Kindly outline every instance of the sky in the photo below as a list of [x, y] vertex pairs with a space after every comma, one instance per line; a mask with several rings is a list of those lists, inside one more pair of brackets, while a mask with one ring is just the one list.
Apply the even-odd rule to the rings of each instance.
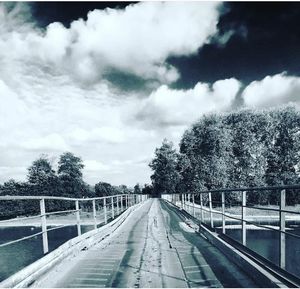
[[21, 181], [26, 179], [27, 169], [35, 159], [46, 153], [55, 169], [60, 154], [69, 150], [84, 160], [84, 180], [92, 185], [100, 181], [129, 185], [149, 183], [151, 171], [148, 165], [154, 154], [154, 150], [167, 138], [177, 145], [184, 131], [205, 113], [229, 111], [245, 107], [261, 109], [291, 103], [300, 105], [300, 3], [293, 2], [81, 2], [0, 2], [0, 184], [12, 178]]

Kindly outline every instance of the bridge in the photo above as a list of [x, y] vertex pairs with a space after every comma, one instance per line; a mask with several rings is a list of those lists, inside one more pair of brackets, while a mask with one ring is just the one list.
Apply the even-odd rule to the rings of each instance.
[[[286, 196], [293, 191], [299, 190], [300, 186], [283, 186], [275, 187], [227, 189], [201, 192], [194, 194], [164, 194], [159, 198], [151, 198], [145, 195], [121, 195], [98, 198], [77, 199], [73, 198], [47, 197], [0, 196], [0, 202], [36, 201], [39, 205], [39, 214], [31, 217], [22, 217], [0, 221], [0, 227], [14, 222], [26, 224], [40, 224], [40, 231], [17, 239], [0, 243], [0, 258], [6, 257], [11, 258], [3, 253], [9, 247], [39, 236], [42, 244], [42, 256], [27, 266], [9, 275], [0, 283], [0, 287], [39, 287], [68, 288], [101, 287], [159, 288], [170, 287], [175, 288], [198, 287], [300, 287], [300, 263], [297, 263], [300, 244], [298, 231], [292, 229], [299, 225], [300, 208], [286, 206]], [[253, 205], [247, 201], [250, 194], [256, 192], [271, 192], [277, 195], [278, 207]], [[49, 244], [49, 237], [52, 231], [64, 229], [72, 224], [76, 229], [76, 236], [53, 248]], [[277, 238], [270, 258], [255, 248], [262, 242], [260, 235], [255, 233], [255, 228], [259, 228], [256, 232], [267, 231], [276, 234]], [[53, 211], [47, 203], [66, 202], [70, 205], [63, 210]], [[238, 204], [228, 204], [229, 194], [237, 194]], [[62, 215], [72, 216], [56, 224], [53, 216]], [[251, 239], [253, 232], [257, 237], [253, 246]], [[252, 213], [263, 211], [264, 215]]]

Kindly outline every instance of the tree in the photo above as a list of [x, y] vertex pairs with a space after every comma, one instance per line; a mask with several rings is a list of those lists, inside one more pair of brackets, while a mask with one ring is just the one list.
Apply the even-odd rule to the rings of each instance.
[[55, 193], [57, 189], [57, 179], [54, 171], [47, 157], [42, 155], [39, 159], [35, 160], [32, 164], [28, 169], [28, 176], [27, 174], [28, 181], [28, 185], [31, 186], [32, 190], [31, 194], [36, 195], [53, 195], [57, 194]]
[[201, 183], [201, 188], [203, 184], [207, 190], [227, 187], [229, 183], [228, 173], [230, 169], [231, 147], [231, 135], [225, 124], [223, 123], [222, 116], [212, 114], [203, 116], [192, 128], [194, 139], [193, 137], [194, 142], [192, 146], [192, 154], [193, 158], [189, 158], [195, 163], [192, 165], [195, 169], [195, 176], [194, 180]]
[[81, 158], [76, 156], [70, 152], [66, 152], [61, 155], [58, 164], [58, 172], [61, 185], [62, 189], [62, 194], [66, 196], [79, 198], [83, 196], [87, 196], [90, 194], [88, 186], [84, 182], [82, 178], [82, 170], [84, 166]]
[[153, 185], [154, 192], [155, 194], [168, 193], [175, 193], [177, 184], [179, 180], [179, 175], [176, 169], [177, 165], [177, 154], [175, 149], [173, 149], [173, 143], [168, 141], [165, 138], [161, 147], [155, 149], [155, 155], [154, 159], [150, 162], [149, 166], [154, 172], [151, 177]]
[[[288, 106], [271, 112], [270, 113], [272, 120], [273, 127], [270, 141], [271, 145], [269, 146], [267, 160], [266, 181], [268, 185], [289, 185], [299, 182], [300, 140], [300, 113], [293, 107]], [[300, 201], [299, 193], [295, 191], [289, 191], [287, 194], [287, 203], [293, 203], [298, 200]], [[278, 194], [273, 194], [271, 202], [278, 202]]]
[[144, 187], [142, 189], [142, 194], [149, 195], [149, 196], [153, 195], [153, 186], [148, 184], [144, 184]]
[[125, 185], [121, 184], [123, 185], [120, 185], [116, 188], [123, 194], [130, 194], [132, 193], [132, 189], [130, 189]]
[[103, 182], [98, 182], [100, 183], [95, 184], [95, 193], [96, 197], [110, 196], [114, 194], [115, 189], [111, 186], [111, 184]]
[[[0, 202], [0, 219], [5, 219], [19, 216], [24, 215], [30, 215], [35, 214], [39, 212], [39, 200], [19, 200], [15, 201], [13, 200], [11, 201], [6, 201]], [[28, 182], [18, 182], [12, 179], [3, 184], [1, 187], [0, 194], [3, 195], [14, 195], [27, 196], [34, 195], [34, 189], [32, 185], [28, 184]]]
[[58, 174], [61, 176], [66, 176], [73, 179], [82, 179], [82, 170], [84, 167], [82, 160], [80, 157], [76, 157], [73, 153], [69, 152], [64, 152], [60, 157], [58, 164]]
[[141, 194], [142, 193], [139, 183], [137, 183], [134, 187], [134, 194]]

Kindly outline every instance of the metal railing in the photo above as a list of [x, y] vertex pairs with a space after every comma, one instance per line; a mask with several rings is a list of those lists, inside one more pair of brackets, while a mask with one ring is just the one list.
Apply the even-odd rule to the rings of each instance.
[[[78, 236], [82, 234], [81, 227], [87, 224], [92, 225], [94, 229], [97, 229], [98, 225], [103, 224], [107, 224], [109, 219], [113, 219], [128, 208], [138, 203], [145, 201], [148, 197], [147, 195], [137, 194], [121, 194], [119, 195], [91, 198], [72, 198], [48, 196], [0, 196], [0, 202], [13, 201], [22, 201], [26, 200], [33, 201], [39, 201], [39, 210], [40, 214], [33, 216], [23, 217], [19, 217], [11, 219], [1, 220], [0, 225], [5, 224], [36, 219], [40, 219], [39, 225], [41, 226], [41, 231], [15, 240], [13, 240], [0, 244], [0, 248], [26, 240], [33, 238], [40, 235], [42, 236], [43, 248], [43, 253], [46, 254], [49, 252], [48, 237], [48, 232], [73, 225], [70, 219], [66, 220], [66, 224], [48, 228], [47, 217], [50, 216], [60, 214], [75, 214], [74, 220], [77, 227], [77, 234]], [[62, 210], [47, 212], [46, 209], [47, 201], [55, 201], [67, 201], [73, 203], [74, 209]], [[89, 212], [84, 212], [82, 208], [80, 208], [87, 204], [91, 205], [92, 217], [92, 222], [83, 222], [83, 213], [89, 214]], [[100, 221], [96, 217], [102, 217]]]
[[[223, 189], [204, 191], [197, 193], [167, 194], [163, 194], [162, 198], [167, 200], [177, 206], [186, 211], [191, 215], [198, 219], [200, 224], [204, 224], [210, 229], [215, 231], [219, 230], [221, 234], [225, 234], [230, 220], [241, 223], [241, 238], [240, 242], [243, 246], [247, 246], [247, 225], [255, 226], [261, 228], [274, 231], [279, 233], [279, 254], [278, 259], [279, 261], [277, 265], [282, 269], [286, 270], [286, 236], [288, 236], [299, 239], [299, 249], [300, 247], [300, 235], [287, 231], [286, 220], [287, 214], [294, 215], [300, 215], [300, 206], [297, 207], [297, 210], [287, 209], [286, 199], [289, 193], [296, 190], [300, 190], [300, 185], [290, 185], [292, 186], [260, 187]], [[256, 211], [257, 210], [278, 213], [278, 221], [275, 219], [277, 226], [271, 226], [263, 224], [253, 221], [253, 217], [258, 217], [255, 215], [246, 215], [249, 209]], [[248, 200], [251, 194], [256, 192], [263, 193], [267, 192], [274, 197], [274, 194], [277, 194], [276, 198], [277, 202], [275, 206], [260, 205], [256, 203], [250, 203]], [[231, 193], [235, 193], [236, 202], [235, 207], [240, 207], [240, 214], [229, 213], [227, 209], [230, 208], [230, 202], [233, 198]], [[215, 215], [221, 216], [215, 219]], [[216, 227], [216, 221], [220, 224]], [[300, 191], [298, 193], [300, 198]]]

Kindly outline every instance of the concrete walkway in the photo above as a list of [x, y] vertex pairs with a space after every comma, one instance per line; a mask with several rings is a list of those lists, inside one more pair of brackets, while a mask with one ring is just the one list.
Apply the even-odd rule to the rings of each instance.
[[123, 224], [119, 227], [107, 238], [88, 250], [79, 253], [66, 259], [40, 280], [34, 283], [32, 287], [99, 287], [118, 287], [145, 288], [154, 287], [158, 288], [171, 287], [175, 288], [194, 287], [261, 287], [249, 276], [229, 260], [217, 249], [184, 223], [176, 208], [162, 200], [156, 199], [150, 199], [133, 211]]

